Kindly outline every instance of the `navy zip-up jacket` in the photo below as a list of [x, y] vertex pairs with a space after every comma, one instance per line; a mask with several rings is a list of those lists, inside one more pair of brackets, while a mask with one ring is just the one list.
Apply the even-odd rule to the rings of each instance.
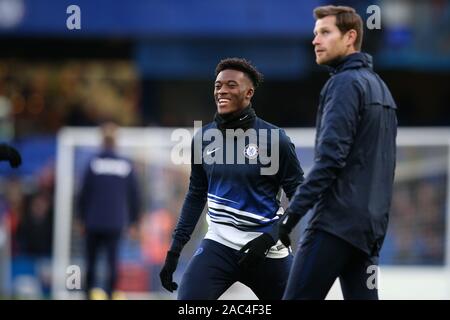
[[[241, 135], [234, 140], [234, 157], [246, 154], [246, 161], [254, 157], [259, 161], [262, 154], [273, 154], [275, 145], [279, 151], [279, 166], [277, 171], [267, 175], [261, 175], [261, 167], [268, 167], [260, 164], [251, 164], [209, 163], [205, 160], [208, 155], [214, 155], [226, 161], [228, 147], [226, 138], [222, 136], [224, 144], [219, 147], [210, 146], [211, 141], [201, 138], [209, 133], [211, 129], [217, 129], [217, 124], [213, 122], [203, 127], [195, 136], [191, 148], [191, 171], [189, 187], [178, 222], [173, 235], [171, 251], [179, 252], [188, 241], [202, 213], [204, 206], [208, 203], [207, 220], [209, 224], [209, 228], [205, 238], [216, 241], [237, 250], [262, 233], [270, 233], [275, 239], [276, 223], [284, 211], [280, 203], [281, 187], [290, 200], [303, 179], [303, 173], [296, 155], [295, 147], [283, 130], [257, 117], [253, 127], [258, 134], [263, 132], [268, 134], [267, 139], [259, 137], [256, 144], [240, 141], [245, 138]], [[269, 250], [268, 257], [274, 258], [286, 256], [289, 251], [280, 243]], [[194, 145], [197, 138], [200, 143], [200, 150], [196, 150]], [[195, 163], [195, 153], [201, 159], [203, 163]], [[273, 137], [274, 132], [279, 136], [278, 141]]]
[[140, 207], [140, 196], [136, 179], [132, 164], [128, 159], [119, 156], [114, 152], [110, 150], [104, 150], [90, 160], [82, 183], [82, 187], [80, 191], [78, 207], [81, 221], [84, 223], [87, 231], [102, 232], [119, 232], [129, 224], [137, 223]]
[[314, 206], [309, 228], [323, 230], [343, 239], [371, 256], [377, 256], [384, 240], [388, 224], [394, 177], [396, 158], [396, 140], [397, 128], [396, 105], [387, 86], [372, 69], [372, 58], [367, 54], [358, 52], [345, 57], [334, 69], [331, 77], [322, 89], [317, 117], [314, 165], [303, 183], [298, 189], [289, 207], [292, 214], [304, 215]]

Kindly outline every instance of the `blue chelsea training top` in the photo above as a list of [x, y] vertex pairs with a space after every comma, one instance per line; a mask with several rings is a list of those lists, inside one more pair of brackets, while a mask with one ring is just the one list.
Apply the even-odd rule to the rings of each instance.
[[[173, 236], [172, 250], [180, 251], [190, 238], [206, 203], [208, 209], [206, 218], [209, 226], [205, 237], [237, 250], [262, 233], [273, 234], [275, 223], [283, 213], [281, 205], [281, 188], [290, 199], [303, 179], [303, 172], [296, 155], [295, 148], [285, 131], [256, 117], [253, 129], [237, 132], [232, 136], [222, 135], [218, 137], [213, 134], [218, 132], [216, 122], [206, 125], [194, 137], [191, 147], [191, 172], [189, 189]], [[279, 241], [268, 253], [268, 258], [280, 258], [288, 255], [288, 250]]]

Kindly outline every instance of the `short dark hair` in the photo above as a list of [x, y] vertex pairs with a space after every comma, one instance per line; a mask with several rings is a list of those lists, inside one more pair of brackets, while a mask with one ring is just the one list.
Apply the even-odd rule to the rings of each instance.
[[327, 16], [336, 16], [336, 25], [342, 34], [344, 34], [348, 31], [352, 29], [356, 31], [357, 35], [354, 46], [357, 51], [361, 51], [363, 36], [363, 24], [362, 20], [360, 16], [355, 10], [356, 9], [346, 6], [337, 6], [330, 5], [326, 6], [321, 6], [314, 9], [314, 16], [316, 20], [321, 19]]
[[221, 71], [230, 69], [243, 72], [250, 79], [256, 89], [263, 80], [263, 76], [250, 62], [245, 59], [241, 58], [227, 58], [220, 61], [217, 66], [215, 72], [216, 77]]

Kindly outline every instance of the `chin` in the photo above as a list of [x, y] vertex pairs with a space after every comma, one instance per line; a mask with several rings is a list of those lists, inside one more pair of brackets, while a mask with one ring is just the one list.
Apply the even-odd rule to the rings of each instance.
[[232, 108], [226, 107], [218, 107], [217, 110], [218, 114], [225, 114], [230, 113], [232, 112]]
[[316, 59], [316, 63], [319, 65], [327, 65], [327, 63], [328, 61], [324, 59]]
[[316, 62], [318, 65], [322, 65], [326, 64], [327, 60], [325, 57], [321, 56], [316, 56]]

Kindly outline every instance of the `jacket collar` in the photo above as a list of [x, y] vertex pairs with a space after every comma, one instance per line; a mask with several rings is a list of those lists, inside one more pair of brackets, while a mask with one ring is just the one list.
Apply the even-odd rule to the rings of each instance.
[[338, 61], [332, 65], [328, 67], [331, 75], [350, 69], [364, 68], [368, 68], [373, 69], [373, 61], [372, 56], [366, 53], [360, 52], [356, 52], [346, 56], [342, 58]]

